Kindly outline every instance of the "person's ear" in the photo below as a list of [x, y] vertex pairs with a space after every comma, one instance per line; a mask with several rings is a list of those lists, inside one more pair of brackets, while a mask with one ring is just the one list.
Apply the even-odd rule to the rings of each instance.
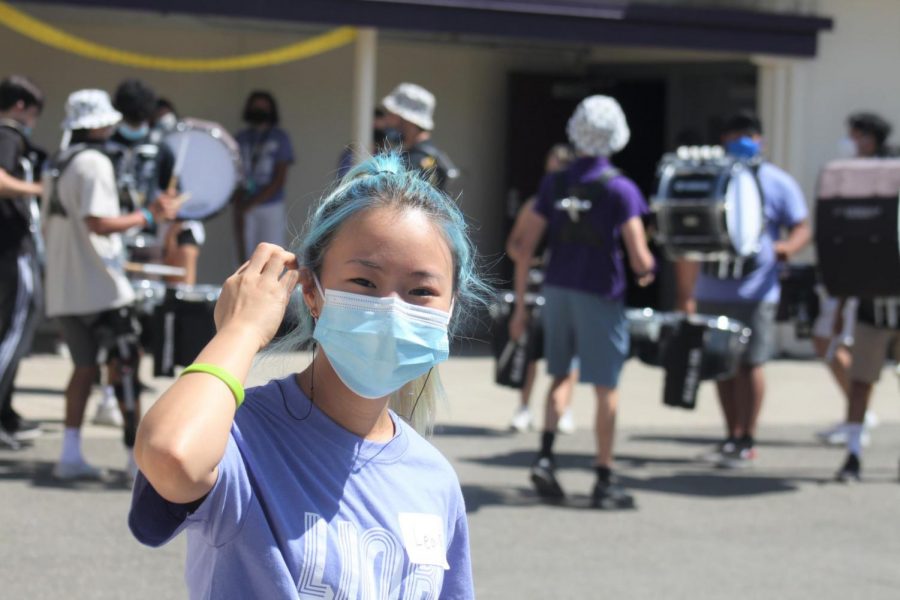
[[319, 292], [312, 270], [307, 267], [301, 267], [299, 270], [299, 281], [302, 287], [302, 293], [304, 302], [309, 312], [315, 320], [321, 313], [321, 308], [324, 301]]

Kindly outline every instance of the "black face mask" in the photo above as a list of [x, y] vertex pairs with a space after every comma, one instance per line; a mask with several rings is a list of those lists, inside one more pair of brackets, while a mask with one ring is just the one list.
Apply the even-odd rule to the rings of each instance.
[[245, 121], [251, 124], [256, 125], [272, 122], [272, 113], [264, 109], [249, 109], [245, 115]]
[[402, 145], [402, 136], [399, 130], [394, 128], [386, 128], [382, 130], [376, 129], [374, 132], [374, 137], [375, 145], [379, 150], [396, 149], [400, 148]]

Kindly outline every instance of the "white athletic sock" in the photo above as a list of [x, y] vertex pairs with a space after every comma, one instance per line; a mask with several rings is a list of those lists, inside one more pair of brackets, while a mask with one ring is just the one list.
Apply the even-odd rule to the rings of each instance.
[[81, 442], [80, 429], [76, 428], [65, 428], [60, 462], [71, 463], [84, 462], [81, 450]]
[[851, 423], [853, 422], [845, 424], [845, 429], [847, 436], [847, 446], [848, 452], [859, 457], [861, 456], [862, 448], [862, 435], [864, 427], [862, 423]]

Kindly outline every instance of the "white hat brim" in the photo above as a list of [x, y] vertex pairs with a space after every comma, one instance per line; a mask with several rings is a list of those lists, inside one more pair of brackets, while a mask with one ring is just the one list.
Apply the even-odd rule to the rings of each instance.
[[419, 113], [410, 111], [396, 103], [393, 97], [387, 96], [382, 102], [382, 106], [390, 112], [395, 114], [407, 121], [416, 125], [424, 130], [429, 131], [433, 130], [434, 126], [433, 119], [427, 117]]

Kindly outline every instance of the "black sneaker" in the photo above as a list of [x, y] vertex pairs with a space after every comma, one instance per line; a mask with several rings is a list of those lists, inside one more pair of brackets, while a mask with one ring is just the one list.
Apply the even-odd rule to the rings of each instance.
[[633, 496], [626, 491], [614, 478], [609, 481], [597, 481], [593, 490], [592, 495], [591, 504], [593, 508], [608, 510], [624, 510], [637, 508]]
[[835, 476], [836, 481], [843, 483], [850, 483], [859, 482], [861, 479], [860, 474], [861, 468], [861, 464], [858, 456], [853, 453], [848, 454], [844, 464]]
[[0, 428], [0, 449], [11, 450], [20, 450], [22, 447], [21, 443], [16, 440], [13, 436], [7, 433], [5, 429]]
[[14, 412], [10, 417], [3, 420], [0, 424], [5, 433], [7, 434], [18, 442], [25, 442], [33, 440], [41, 435], [40, 423], [22, 418], [21, 416]]
[[565, 497], [565, 494], [557, 480], [555, 474], [555, 465], [552, 458], [545, 456], [539, 456], [532, 466], [530, 477], [539, 496], [548, 499], [561, 499]]

